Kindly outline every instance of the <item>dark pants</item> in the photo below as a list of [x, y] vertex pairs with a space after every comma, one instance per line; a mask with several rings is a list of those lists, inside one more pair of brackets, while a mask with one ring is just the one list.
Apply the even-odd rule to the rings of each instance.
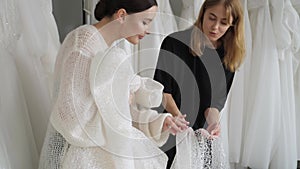
[[167, 169], [171, 169], [170, 168], [173, 162], [176, 152], [176, 146], [175, 146], [169, 150], [165, 152], [168, 157]]

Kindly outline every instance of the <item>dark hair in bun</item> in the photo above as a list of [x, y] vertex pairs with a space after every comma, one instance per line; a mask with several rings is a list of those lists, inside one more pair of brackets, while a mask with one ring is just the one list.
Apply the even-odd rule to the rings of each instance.
[[150, 8], [153, 6], [157, 6], [157, 4], [156, 0], [99, 0], [99, 1], [96, 5], [94, 12], [95, 19], [96, 18], [98, 21], [102, 20], [105, 16], [110, 17], [118, 10], [122, 8], [126, 10], [128, 14], [136, 13], [141, 12]]

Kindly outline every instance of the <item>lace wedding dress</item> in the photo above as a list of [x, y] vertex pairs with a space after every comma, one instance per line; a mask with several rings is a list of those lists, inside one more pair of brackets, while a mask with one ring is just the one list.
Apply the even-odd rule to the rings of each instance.
[[176, 150], [177, 152], [175, 158], [171, 167], [171, 169], [229, 169], [229, 165], [227, 159], [225, 158], [225, 154], [222, 143], [220, 137], [216, 138], [209, 138], [209, 133], [203, 129], [199, 129], [195, 131], [191, 128], [190, 128], [185, 131], [176, 135]]
[[[90, 25], [86, 25], [78, 28], [69, 34], [66, 38], [58, 55], [58, 59], [56, 63], [55, 94], [56, 102], [50, 118], [50, 122], [40, 161], [40, 168], [68, 168], [72, 169], [81, 168], [99, 168], [103, 169], [140, 168], [165, 168], [167, 160], [167, 158], [159, 148], [167, 139], [169, 134], [166, 132], [161, 134], [162, 128], [162, 123], [168, 114], [159, 114], [149, 108], [160, 105], [162, 97], [162, 85], [150, 79], [140, 77], [135, 75], [131, 67], [130, 58], [126, 55], [124, 51], [116, 47], [108, 47], [103, 39], [101, 35], [95, 27]], [[129, 102], [130, 92], [134, 99], [129, 107]]]

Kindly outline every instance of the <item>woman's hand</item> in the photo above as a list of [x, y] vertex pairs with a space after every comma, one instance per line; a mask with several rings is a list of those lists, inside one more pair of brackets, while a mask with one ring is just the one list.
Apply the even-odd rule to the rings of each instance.
[[175, 135], [179, 132], [181, 132], [187, 129], [188, 127], [189, 121], [188, 123], [185, 119], [186, 115], [179, 115], [175, 117], [169, 116], [167, 116], [164, 121], [163, 130], [163, 131], [167, 131], [168, 130], [171, 134]]
[[218, 110], [219, 109], [213, 108], [207, 108], [205, 112], [205, 115], [208, 126], [206, 129], [212, 137], [218, 137], [220, 136], [220, 132], [219, 115], [220, 114]]
[[220, 135], [221, 130], [220, 129], [220, 124], [218, 123], [213, 123], [209, 124], [206, 130], [208, 131], [212, 138], [213, 137], [219, 137]]

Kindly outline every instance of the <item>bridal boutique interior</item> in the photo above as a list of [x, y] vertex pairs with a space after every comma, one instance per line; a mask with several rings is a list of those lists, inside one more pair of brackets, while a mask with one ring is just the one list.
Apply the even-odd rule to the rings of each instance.
[[[242, 66], [237, 71], [225, 106], [221, 113], [221, 135], [228, 160], [232, 169], [254, 168], [259, 169], [288, 169], [297, 168], [297, 159], [299, 168], [300, 152], [300, 22], [300, 0], [240, 0], [244, 8], [246, 47], [246, 57]], [[92, 14], [97, 0], [63, 0], [45, 0], [41, 1], [33, 0], [1, 0], [0, 11], [0, 80], [0, 169], [30, 169], [37, 168], [41, 149], [45, 135], [53, 101], [51, 99], [54, 65], [59, 46], [68, 32], [82, 24], [90, 24], [96, 22]], [[150, 35], [142, 40], [139, 45], [133, 46], [123, 40], [116, 43], [132, 56], [132, 64], [136, 72], [143, 76], [153, 77], [160, 45], [164, 37], [170, 33], [188, 28], [196, 20], [200, 7], [204, 0], [158, 0], [159, 10], [150, 30]]]

